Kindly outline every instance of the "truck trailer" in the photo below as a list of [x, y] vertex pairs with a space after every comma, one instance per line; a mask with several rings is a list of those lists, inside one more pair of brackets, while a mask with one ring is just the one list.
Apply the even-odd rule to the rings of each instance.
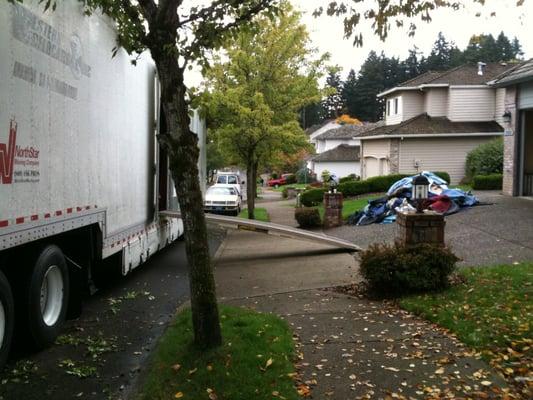
[[[57, 2], [57, 9], [45, 12], [38, 0], [30, 0], [23, 3], [0, 1], [0, 367], [6, 361], [14, 334], [36, 348], [43, 348], [54, 342], [68, 314], [79, 310], [82, 295], [117, 268], [124, 276], [184, 233], [181, 219], [161, 216], [160, 212], [178, 209], [176, 194], [168, 169], [168, 157], [158, 144], [157, 134], [165, 130], [165, 119], [159, 107], [159, 89], [155, 66], [148, 53], [139, 54], [134, 65], [131, 56], [120, 49], [112, 56], [116, 43], [116, 32], [112, 21], [103, 15], [84, 15], [81, 1], [73, 0]], [[199, 143], [205, 142], [205, 125], [196, 112], [190, 126], [200, 137]], [[205, 161], [205, 148], [201, 145], [201, 162]], [[201, 175], [206, 173], [201, 163]]]

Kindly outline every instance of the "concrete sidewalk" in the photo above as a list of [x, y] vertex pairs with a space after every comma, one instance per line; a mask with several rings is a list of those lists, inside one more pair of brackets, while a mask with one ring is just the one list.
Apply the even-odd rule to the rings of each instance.
[[486, 363], [469, 353], [461, 344], [436, 327], [386, 303], [353, 298], [324, 288], [358, 281], [357, 262], [353, 255], [334, 251], [326, 246], [289, 239], [276, 238], [258, 233], [237, 231], [229, 233], [216, 258], [215, 269], [218, 293], [224, 303], [277, 314], [288, 321], [297, 336], [300, 356], [299, 369], [305, 383], [310, 387], [313, 399], [365, 399], [403, 398], [410, 399], [435, 398], [502, 398], [503, 380], [492, 372]]

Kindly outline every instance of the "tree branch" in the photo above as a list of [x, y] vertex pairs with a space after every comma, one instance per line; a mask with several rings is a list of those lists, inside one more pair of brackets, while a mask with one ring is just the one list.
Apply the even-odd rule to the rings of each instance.
[[139, 6], [141, 8], [143, 16], [144, 16], [149, 23], [151, 23], [155, 18], [157, 14], [157, 6], [154, 1], [155, 0], [138, 0]]

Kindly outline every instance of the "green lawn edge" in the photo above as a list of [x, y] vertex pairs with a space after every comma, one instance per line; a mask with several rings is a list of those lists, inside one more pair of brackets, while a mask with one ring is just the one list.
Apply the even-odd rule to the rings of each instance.
[[[268, 222], [270, 221], [268, 213], [266, 209], [264, 208], [255, 208], [254, 210], [255, 220], [259, 221]], [[239, 214], [238, 217], [241, 218], [248, 219], [248, 211], [245, 207]]]
[[179, 314], [160, 340], [152, 358], [146, 378], [137, 399], [144, 400], [157, 400], [178, 398], [187, 399], [209, 399], [210, 390], [220, 399], [246, 400], [251, 399], [273, 399], [273, 394], [291, 400], [299, 399], [294, 382], [295, 368], [293, 362], [295, 358], [295, 348], [290, 328], [284, 320], [272, 314], [263, 314], [248, 309], [220, 306], [222, 332], [225, 344], [214, 350], [202, 351], [193, 346], [192, 322], [190, 310], [185, 310]]

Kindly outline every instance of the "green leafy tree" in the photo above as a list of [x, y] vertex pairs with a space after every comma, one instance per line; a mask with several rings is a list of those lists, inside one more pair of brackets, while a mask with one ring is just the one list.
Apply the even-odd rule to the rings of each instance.
[[345, 104], [347, 113], [352, 117], [358, 117], [358, 110], [359, 104], [358, 99], [357, 84], [358, 82], [357, 75], [354, 69], [351, 69], [342, 87], [342, 92], [341, 92], [344, 104]]
[[324, 60], [309, 61], [308, 35], [298, 13], [294, 12], [288, 2], [282, 2], [283, 10], [277, 18], [258, 18], [257, 28], [244, 31], [225, 44], [225, 59], [216, 58], [214, 66], [207, 72], [208, 90], [205, 95], [211, 120], [222, 150], [230, 158], [245, 166], [247, 173], [247, 206], [249, 218], [254, 218], [257, 173], [260, 166], [278, 165], [283, 162], [283, 154], [291, 154], [309, 146], [298, 120], [302, 107], [321, 98], [317, 80], [321, 73], [320, 66]]

